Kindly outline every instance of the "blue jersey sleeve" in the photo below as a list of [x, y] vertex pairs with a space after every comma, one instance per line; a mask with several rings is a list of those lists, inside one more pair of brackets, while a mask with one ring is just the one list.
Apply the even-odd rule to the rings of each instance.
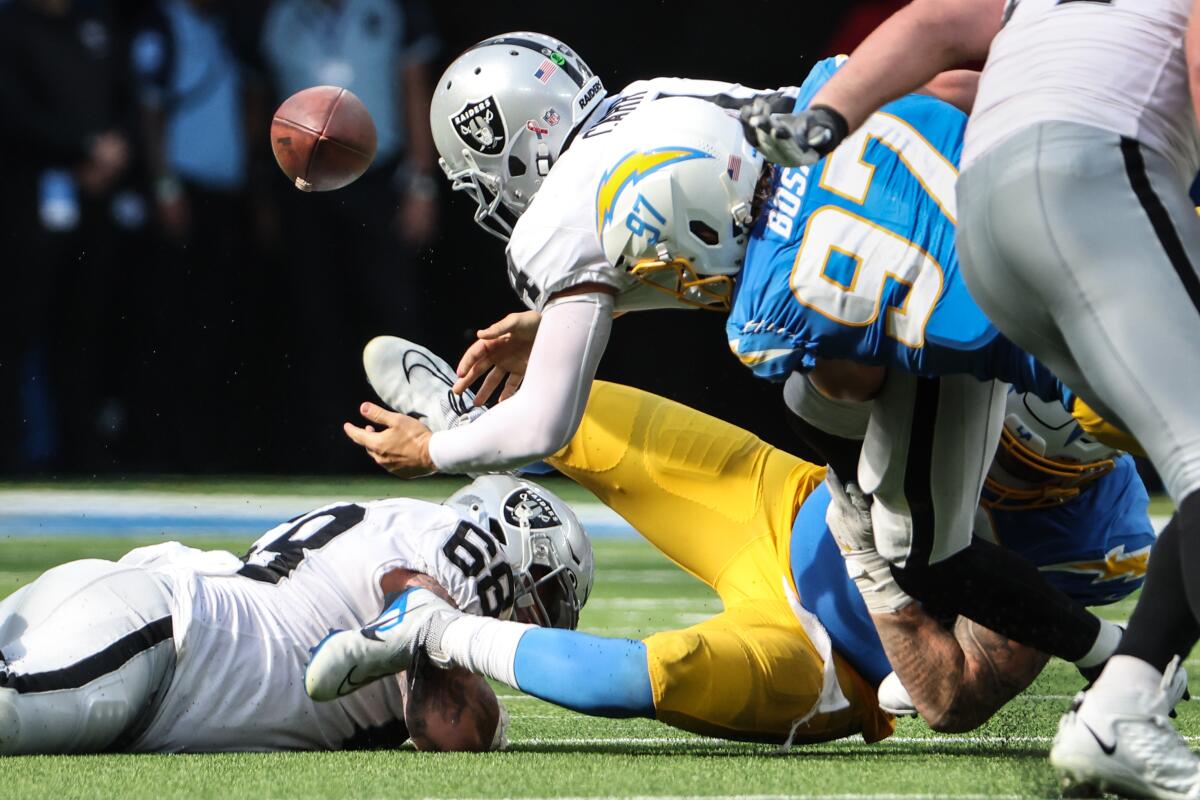
[[801, 110], [807, 108], [815, 95], [845, 63], [848, 57], [844, 54], [819, 60], [810, 71], [801, 85], [796, 99], [795, 110]]

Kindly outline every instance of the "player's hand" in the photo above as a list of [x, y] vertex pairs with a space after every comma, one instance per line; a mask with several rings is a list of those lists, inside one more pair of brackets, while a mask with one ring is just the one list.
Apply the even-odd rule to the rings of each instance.
[[871, 510], [871, 501], [854, 481], [843, 484], [831, 469], [827, 471], [826, 482], [831, 495], [831, 500], [826, 513], [826, 522], [844, 555], [875, 550], [875, 546]]
[[344, 424], [344, 431], [351, 440], [363, 447], [375, 462], [393, 475], [403, 478], [413, 478], [433, 473], [437, 470], [429, 454], [429, 443], [432, 433], [426, 426], [410, 417], [386, 409], [372, 403], [363, 403], [359, 413], [372, 424], [360, 428], [348, 422]]
[[740, 117], [745, 135], [750, 142], [757, 147], [768, 161], [791, 167], [810, 165], [834, 150], [849, 133], [847, 121], [839, 112], [828, 106], [818, 105], [797, 113], [773, 113], [770, 105], [765, 99], [759, 98], [741, 107]]
[[832, 496], [826, 514], [826, 522], [842, 552], [848, 575], [858, 588], [870, 614], [890, 614], [899, 611], [914, 601], [895, 582], [890, 563], [876, 551], [871, 514], [871, 500], [855, 482], [842, 483], [832, 470], [827, 470], [826, 484]]
[[540, 314], [531, 311], [510, 314], [487, 328], [477, 331], [477, 341], [470, 346], [460, 360], [456, 372], [459, 377], [452, 390], [459, 395], [486, 373], [484, 381], [476, 392], [475, 399], [476, 406], [482, 406], [503, 382], [503, 388], [499, 398], [502, 402], [516, 392], [520, 385], [526, 370], [529, 356], [540, 322]]

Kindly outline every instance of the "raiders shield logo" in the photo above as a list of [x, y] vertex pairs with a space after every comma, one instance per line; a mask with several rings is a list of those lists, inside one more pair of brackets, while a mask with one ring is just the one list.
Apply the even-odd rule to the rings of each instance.
[[469, 102], [458, 112], [450, 117], [450, 121], [460, 139], [470, 148], [484, 155], [496, 155], [502, 151], [506, 142], [507, 133], [505, 124], [498, 105], [492, 96], [480, 100]]
[[530, 489], [520, 489], [512, 493], [505, 501], [503, 511], [506, 521], [511, 525], [519, 527], [528, 526], [532, 530], [561, 526], [561, 521], [550, 505], [548, 501]]

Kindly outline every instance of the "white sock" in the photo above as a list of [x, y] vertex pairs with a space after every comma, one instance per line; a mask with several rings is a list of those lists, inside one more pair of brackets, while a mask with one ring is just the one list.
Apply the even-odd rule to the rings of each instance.
[[525, 632], [537, 626], [470, 615], [459, 615], [439, 631], [433, 630], [425, 641], [426, 653], [439, 665], [445, 667], [461, 667], [517, 688], [514, 665], [517, 647]]
[[1145, 698], [1159, 696], [1163, 674], [1146, 662], [1133, 656], [1115, 655], [1109, 660], [1101, 674], [1087, 694], [1084, 705], [1097, 704], [1101, 707], [1110, 707], [1114, 710], [1126, 710], [1122, 707], [1131, 703], [1138, 707], [1127, 709], [1131, 711], [1144, 711]]
[[1120, 643], [1124, 631], [1117, 624], [1101, 619], [1099, 632], [1096, 639], [1088, 653], [1075, 662], [1076, 666], [1083, 668], [1098, 666], [1112, 657]]

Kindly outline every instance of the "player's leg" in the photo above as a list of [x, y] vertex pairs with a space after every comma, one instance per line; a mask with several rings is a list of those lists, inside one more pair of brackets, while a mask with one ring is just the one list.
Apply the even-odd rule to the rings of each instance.
[[656, 634], [643, 642], [457, 614], [424, 632], [422, 646], [434, 662], [447, 667], [468, 669], [568, 709], [597, 716], [655, 718], [680, 728], [709, 735], [782, 742], [795, 732], [794, 742], [824, 741], [860, 732], [871, 742], [891, 734], [889, 719], [879, 712], [871, 688], [839, 657], [822, 653], [799, 624], [785, 600], [769, 598], [746, 602], [687, 629]]
[[3, 606], [0, 684], [0, 754], [88, 752], [116, 749], [130, 742], [150, 721], [155, 697], [167, 688], [173, 671], [175, 654], [169, 594], [161, 580], [146, 571], [99, 560], [76, 561], [49, 570]]
[[936, 381], [893, 371], [876, 400], [858, 472], [863, 490], [873, 494], [872, 516], [877, 550], [891, 565], [898, 586], [942, 617], [964, 616], [1015, 641], [1088, 667], [1097, 665], [1111, 654], [1119, 640], [1119, 628], [1100, 620], [1047, 582], [1034, 566], [1014, 552], [972, 537], [976, 504], [999, 437], [1007, 385], [985, 383], [968, 376], [949, 376]]
[[[639, 641], [594, 636], [571, 630], [538, 627], [534, 625], [466, 614], [443, 603], [435, 613], [423, 615], [418, 624], [388, 624], [377, 632], [380, 639], [396, 650], [403, 650], [409, 654], [404, 667], [426, 655], [428, 662], [447, 670], [462, 670], [490, 678], [567, 708], [587, 714], [616, 717], [654, 716], [645, 646]], [[313, 691], [313, 661], [305, 678], [310, 695], [317, 699], [332, 699], [358, 686], [342, 686], [346, 669], [339, 669], [329, 683], [328, 693], [318, 697]], [[344, 660], [347, 666], [364, 663], [360, 658]], [[359, 679], [372, 676], [369, 669], [356, 673]], [[324, 645], [317, 650], [318, 655], [329, 649]]]
[[771, 546], [753, 549], [762, 556], [762, 575], [779, 575], [772, 539], [775, 531], [790, 531], [796, 507], [823, 477], [823, 470], [771, 446], [746, 431], [662, 397], [628, 387], [596, 381], [583, 420], [571, 443], [548, 461], [615, 510], [655, 546], [683, 568], [719, 591], [724, 570], [757, 539], [765, 539]]
[[[799, 623], [789, 603], [776, 597], [743, 602], [690, 628], [654, 634], [645, 641], [657, 720], [691, 731], [721, 737], [797, 743], [820, 742], [860, 733], [868, 741], [876, 741], [892, 734], [891, 720], [879, 710], [873, 690], [849, 665], [829, 649], [827, 635], [817, 626], [812, 635]], [[814, 642], [824, 639], [824, 648]]]
[[[969, 273], [972, 291], [998, 321], [1103, 414], [1131, 431], [1156, 464], [1180, 510], [1179, 556], [1193, 617], [1200, 613], [1200, 430], [1200, 418], [1190, 402], [1200, 390], [1200, 283], [1194, 267], [1200, 263], [1200, 224], [1182, 181], [1166, 159], [1112, 134], [1077, 125], [1043, 125], [1013, 145], [1021, 150], [1013, 154], [1005, 145], [999, 163], [990, 155], [964, 176], [962, 198], [969, 217], [959, 235], [971, 265]], [[1177, 654], [1179, 637], [1168, 628], [1193, 627], [1178, 611], [1187, 601], [1180, 595], [1153, 614], [1164, 636], [1149, 662], [1160, 670]], [[1147, 602], [1154, 604], [1167, 593], [1150, 592]], [[1148, 642], [1140, 630], [1134, 641]]]
[[[1200, 564], [1192, 564], [1192, 543], [1200, 551], [1200, 475], [1200, 420], [1190, 405], [1200, 387], [1200, 304], [1195, 266], [1200, 262], [1200, 227], [1180, 176], [1168, 162], [1131, 141], [1084, 126], [1046, 122], [1012, 138], [971, 167], [960, 182], [960, 248], [972, 294], [1011, 338], [1034, 353], [1099, 411], [1132, 432], [1155, 463], [1179, 507], [1178, 530], [1170, 527], [1153, 549], [1147, 583], [1124, 642], [1078, 710], [1064, 718], [1051, 758], [1069, 779], [1109, 781], [1149, 794], [1194, 786], [1199, 762], [1152, 710], [1169, 702], [1162, 670], [1173, 657], [1187, 654], [1196, 640], [1196, 587]], [[1103, 751], [1091, 729], [1110, 742], [1132, 727], [1155, 744], [1142, 759], [1129, 747]]]

